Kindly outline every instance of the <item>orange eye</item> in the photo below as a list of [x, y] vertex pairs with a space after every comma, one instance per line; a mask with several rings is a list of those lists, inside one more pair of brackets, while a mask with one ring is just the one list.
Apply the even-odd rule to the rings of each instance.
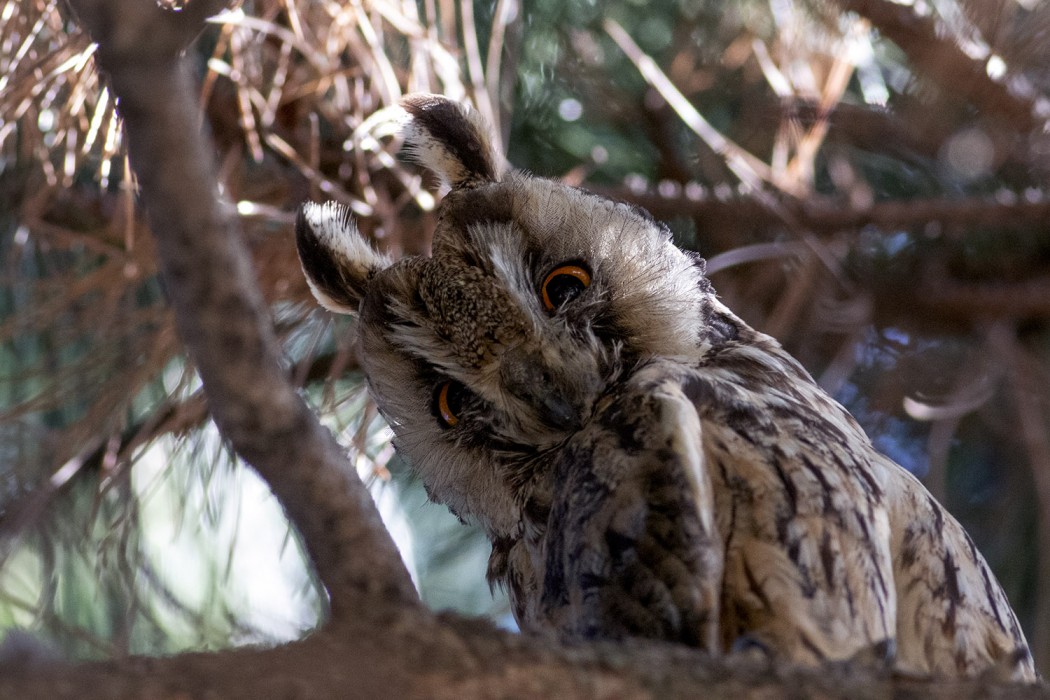
[[591, 274], [586, 268], [578, 264], [563, 264], [552, 270], [545, 278], [541, 288], [541, 298], [545, 309], [552, 312], [576, 297], [592, 284]]
[[462, 409], [462, 404], [464, 389], [458, 382], [446, 381], [436, 387], [434, 398], [434, 412], [443, 428], [454, 427], [459, 421], [459, 414]]

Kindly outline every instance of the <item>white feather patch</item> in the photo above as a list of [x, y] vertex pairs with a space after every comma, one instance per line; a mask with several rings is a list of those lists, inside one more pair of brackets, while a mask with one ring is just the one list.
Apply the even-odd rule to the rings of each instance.
[[[307, 202], [302, 206], [302, 218], [316, 242], [326, 253], [332, 266], [337, 272], [343, 283], [340, 289], [351, 302], [334, 297], [315, 277], [315, 273], [307, 262], [302, 259], [304, 273], [312, 292], [320, 304], [329, 310], [340, 313], [355, 313], [369, 277], [393, 263], [389, 257], [374, 250], [359, 232], [348, 207], [338, 202], [330, 201], [322, 204]], [[324, 280], [329, 286], [333, 280]]]
[[[407, 155], [439, 176], [446, 187], [454, 187], [485, 181], [498, 181], [507, 169], [505, 158], [500, 151], [485, 119], [470, 106], [439, 95], [415, 94], [404, 97], [402, 104], [406, 109], [399, 121]], [[444, 118], [440, 123], [426, 124], [428, 120], [412, 115], [411, 105], [423, 112], [440, 110]], [[487, 173], [477, 166], [484, 162]]]

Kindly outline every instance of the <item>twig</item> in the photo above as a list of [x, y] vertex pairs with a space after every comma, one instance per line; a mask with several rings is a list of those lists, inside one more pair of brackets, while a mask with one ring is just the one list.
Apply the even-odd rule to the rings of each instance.
[[[521, 22], [522, 12], [516, 0], [498, 0], [495, 6], [487, 51], [485, 74], [486, 88], [492, 104], [494, 133], [499, 137], [501, 143], [506, 147], [510, 129], [509, 117], [505, 108], [513, 94], [516, 76], [518, 38], [516, 28]], [[512, 22], [511, 32], [507, 31]]]
[[[1043, 224], [1050, 219], [1050, 198], [1039, 191], [1019, 195], [1011, 192], [995, 198], [980, 196], [958, 199], [943, 198], [881, 201], [864, 208], [854, 208], [837, 199], [815, 196], [800, 200], [786, 198], [780, 203], [807, 229], [823, 234], [872, 226], [890, 230], [920, 226], [940, 225], [942, 234], [951, 235], [952, 230], [970, 229], [1009, 222], [1012, 227], [1023, 227]], [[724, 217], [747, 222], [751, 225], [771, 226], [780, 222], [779, 215], [768, 210], [765, 202], [746, 194], [727, 198], [718, 198], [707, 195], [691, 196], [688, 186], [683, 192], [667, 196], [649, 191], [641, 192], [624, 187], [588, 185], [589, 189], [604, 195], [643, 206], [658, 218], [685, 216], [707, 219]]]
[[484, 72], [484, 68], [477, 33], [477, 27], [474, 16], [474, 0], [461, 0], [458, 4], [461, 16], [461, 29], [467, 62], [469, 79], [472, 86], [472, 92], [475, 103], [479, 112], [492, 127], [497, 135], [502, 134], [499, 110], [493, 107], [493, 96], [488, 92]]
[[775, 241], [737, 247], [707, 259], [706, 274], [710, 276], [729, 268], [736, 266], [754, 262], [799, 256], [807, 252], [810, 248], [802, 241]]
[[726, 137], [711, 125], [681, 93], [651, 57], [644, 53], [625, 30], [612, 19], [607, 18], [604, 23], [605, 30], [632, 62], [650, 85], [655, 88], [687, 126], [703, 140], [713, 151], [724, 159], [730, 169], [743, 185], [752, 191], [759, 192], [764, 183], [773, 183], [773, 175], [766, 164]]

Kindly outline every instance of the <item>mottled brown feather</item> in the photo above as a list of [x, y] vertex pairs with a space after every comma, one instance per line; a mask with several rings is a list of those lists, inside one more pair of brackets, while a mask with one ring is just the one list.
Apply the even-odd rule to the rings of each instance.
[[[322, 297], [352, 308], [360, 297], [359, 352], [374, 398], [395, 432], [397, 448], [411, 461], [434, 500], [483, 528], [492, 540], [489, 581], [506, 588], [522, 630], [569, 639], [644, 637], [677, 641], [720, 654], [742, 645], [804, 664], [895, 655], [895, 666], [909, 672], [965, 677], [996, 669], [1030, 681], [1036, 677], [1025, 640], [1004, 593], [964, 530], [909, 473], [878, 453], [858, 425], [775, 340], [752, 330], [719, 302], [695, 257], [673, 247], [667, 230], [638, 209], [554, 182], [503, 169], [503, 160], [476, 114], [438, 96], [408, 98], [406, 136], [423, 161], [454, 187], [442, 203], [431, 257], [379, 263], [366, 246], [333, 243], [330, 231], [355, 231], [302, 218], [299, 234], [305, 272]], [[587, 266], [592, 281], [570, 301], [551, 311], [540, 302], [542, 280], [566, 261]], [[435, 387], [445, 381], [462, 386], [458, 420], [441, 423], [430, 405]], [[333, 289], [342, 274], [354, 283], [352, 290]], [[347, 261], [347, 251], [359, 251], [364, 261]]]

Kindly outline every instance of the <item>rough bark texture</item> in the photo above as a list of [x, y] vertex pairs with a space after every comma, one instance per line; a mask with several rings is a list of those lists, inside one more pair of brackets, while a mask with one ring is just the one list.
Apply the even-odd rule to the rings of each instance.
[[873, 669], [844, 664], [813, 671], [771, 666], [747, 657], [711, 659], [686, 648], [663, 644], [596, 644], [570, 648], [504, 633], [481, 623], [419, 615], [416, 625], [347, 624], [337, 633], [329, 628], [305, 641], [270, 650], [241, 650], [204, 654], [188, 654], [165, 659], [133, 659], [74, 667], [43, 667], [0, 677], [0, 697], [101, 699], [138, 698], [223, 698], [227, 699], [345, 697], [431, 698], [437, 700], [465, 698], [655, 698], [702, 697], [714, 700], [752, 698], [868, 699], [888, 698], [961, 700], [991, 698], [1050, 698], [1044, 687], [1001, 684], [992, 679], [965, 682], [896, 678]]
[[298, 397], [282, 369], [279, 351], [234, 220], [218, 204], [212, 161], [198, 132], [199, 116], [177, 53], [199, 29], [203, 18], [222, 7], [212, 0], [197, 0], [179, 14], [167, 13], [147, 0], [69, 0], [99, 45], [99, 60], [109, 76], [127, 130], [130, 155], [149, 214], [165, 283], [184, 341], [200, 371], [217, 424], [236, 450], [266, 479], [301, 534], [331, 599], [330, 623], [306, 641], [274, 649], [228, 651], [153, 659], [136, 658], [74, 666], [46, 663], [0, 669], [0, 697], [75, 698], [445, 697], [676, 697], [939, 698], [1050, 697], [1044, 687], [996, 684], [995, 679], [948, 683], [896, 678], [875, 669], [844, 665], [813, 671], [774, 667], [748, 658], [710, 659], [685, 648], [659, 644], [606, 644], [569, 647], [501, 632], [484, 623], [431, 615], [419, 604], [393, 544], [385, 532], [364, 487], [348, 467], [337, 444]]

